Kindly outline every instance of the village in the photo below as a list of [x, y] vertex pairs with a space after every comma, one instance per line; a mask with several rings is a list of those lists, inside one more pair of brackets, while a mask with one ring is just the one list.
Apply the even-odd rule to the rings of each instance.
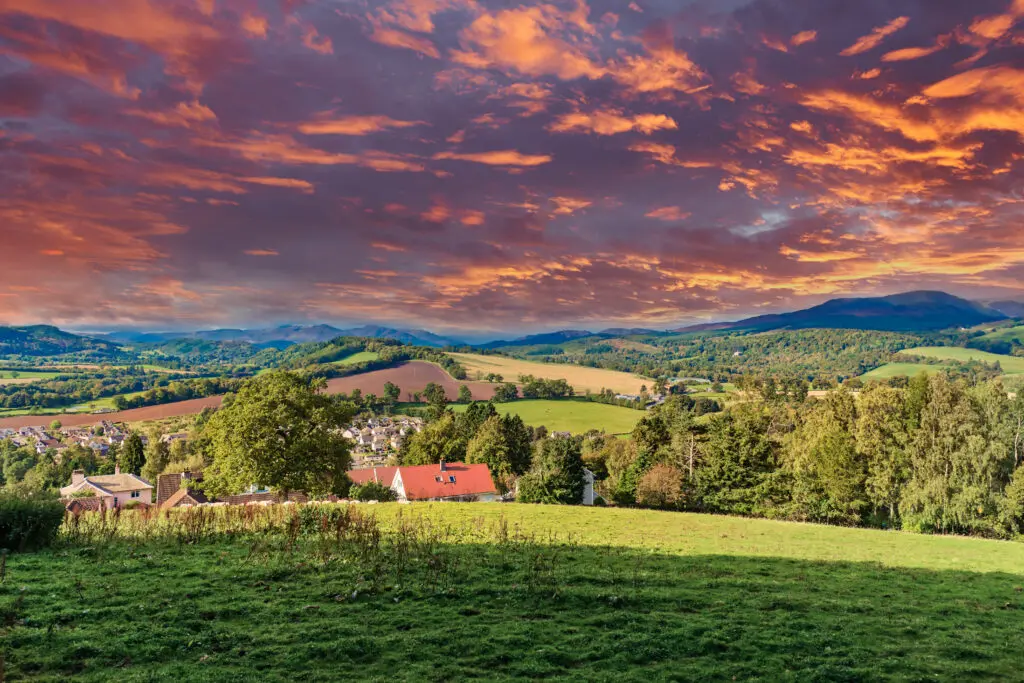
[[[484, 502], [511, 500], [513, 495], [501, 495], [496, 488], [487, 464], [445, 463], [414, 466], [396, 466], [394, 457], [408, 436], [423, 429], [423, 419], [409, 416], [357, 418], [341, 432], [352, 443], [349, 476], [355, 487], [372, 482], [392, 491], [397, 502], [432, 501]], [[154, 506], [163, 509], [192, 506], [252, 504], [269, 504], [281, 502], [281, 497], [270, 489], [254, 485], [233, 495], [215, 498], [202, 490], [203, 472], [168, 472], [159, 474], [153, 483], [134, 473], [125, 472], [115, 463], [113, 474], [87, 475], [83, 470], [75, 470], [66, 486], [60, 487], [60, 495], [70, 513]], [[17, 447], [32, 447], [41, 455], [50, 451], [57, 462], [73, 446], [88, 448], [105, 457], [113, 445], [124, 443], [129, 433], [124, 427], [108, 421], [102, 421], [91, 427], [39, 426], [0, 430], [0, 440], [8, 440]], [[588, 470], [583, 504], [594, 503], [593, 476]], [[187, 439], [186, 431], [161, 434], [159, 441], [170, 442]], [[290, 492], [285, 502], [307, 502], [310, 498], [301, 492]]]

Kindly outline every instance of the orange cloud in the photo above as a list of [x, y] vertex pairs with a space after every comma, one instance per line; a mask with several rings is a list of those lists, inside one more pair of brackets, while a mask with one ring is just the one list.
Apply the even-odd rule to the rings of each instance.
[[484, 212], [477, 210], [470, 210], [468, 209], [463, 211], [459, 220], [463, 225], [476, 226], [483, 225], [485, 222], [485, 216]]
[[676, 149], [673, 145], [651, 142], [641, 142], [631, 145], [628, 150], [644, 153], [649, 155], [654, 159], [662, 164], [690, 168], [707, 168], [714, 167], [715, 164], [703, 161], [683, 160], [676, 158]]
[[372, 41], [386, 46], [411, 50], [436, 59], [440, 59], [440, 54], [433, 42], [426, 38], [414, 35], [395, 29], [379, 25], [375, 25], [369, 37]]
[[571, 215], [577, 211], [583, 209], [592, 205], [592, 201], [570, 197], [556, 196], [549, 198], [557, 207], [551, 212], [556, 215]]
[[242, 182], [259, 185], [283, 188], [298, 189], [307, 193], [313, 193], [315, 189], [313, 184], [304, 180], [290, 178], [268, 177], [244, 177], [239, 178]]
[[174, 109], [167, 111], [147, 111], [135, 109], [127, 110], [127, 114], [144, 118], [161, 125], [188, 128], [192, 128], [194, 124], [203, 123], [217, 120], [216, 114], [208, 107], [197, 101], [178, 103]]
[[790, 40], [790, 45], [796, 47], [808, 43], [813, 42], [817, 39], [818, 33], [816, 30], [807, 30], [795, 34]]
[[675, 222], [684, 220], [690, 216], [690, 213], [683, 211], [679, 206], [665, 206], [651, 210], [645, 214], [646, 217], [658, 219], [658, 220]]
[[265, 17], [253, 15], [248, 13], [243, 16], [241, 23], [241, 28], [248, 34], [253, 37], [266, 38], [268, 30], [268, 22]]
[[879, 45], [889, 36], [904, 28], [909, 22], [909, 17], [901, 16], [891, 21], [884, 26], [874, 28], [871, 33], [861, 37], [852, 45], [839, 53], [842, 56], [851, 56], [863, 53], [875, 48]]
[[422, 121], [409, 121], [397, 120], [381, 115], [359, 116], [351, 116], [339, 118], [331, 118], [331, 113], [327, 112], [316, 117], [316, 120], [302, 123], [298, 127], [299, 132], [309, 135], [335, 135], [362, 136], [390, 129], [398, 129], [414, 127], [428, 124]]
[[374, 150], [363, 151], [357, 154], [329, 152], [301, 144], [289, 135], [253, 132], [250, 137], [242, 140], [221, 140], [201, 139], [195, 140], [198, 145], [230, 150], [251, 161], [292, 164], [324, 165], [357, 165], [384, 172], [395, 171], [424, 171], [425, 167], [413, 157], [388, 153]]
[[309, 25], [303, 34], [302, 39], [303, 45], [312, 50], [321, 54], [326, 55], [333, 54], [333, 43], [329, 37], [321, 36], [315, 27]]
[[420, 218], [426, 221], [440, 223], [445, 222], [451, 215], [450, 209], [442, 203], [437, 203], [432, 206], [426, 211], [420, 214]]
[[591, 59], [583, 50], [581, 45], [570, 43], [556, 35], [574, 23], [570, 15], [565, 15], [553, 5], [543, 4], [499, 11], [495, 13], [484, 12], [459, 34], [463, 50], [452, 50], [453, 61], [475, 68], [497, 68], [513, 70], [530, 76], [555, 75], [564, 80], [572, 80], [582, 77], [597, 79], [605, 75], [605, 69]]
[[561, 115], [546, 128], [553, 132], [590, 132], [600, 135], [613, 135], [634, 130], [647, 135], [659, 130], [675, 130], [679, 125], [671, 118], [662, 114], [643, 114], [632, 116], [624, 115], [621, 110], [605, 109], [589, 113], [581, 112], [572, 112]]
[[257, 257], [274, 257], [279, 256], [279, 252], [275, 250], [263, 249], [250, 249], [243, 252], [245, 255]]
[[515, 150], [498, 150], [478, 153], [457, 153], [448, 151], [437, 153], [432, 158], [436, 160], [459, 160], [497, 166], [511, 166], [530, 167], [542, 165], [551, 162], [553, 157], [549, 155], [533, 155], [523, 154]]

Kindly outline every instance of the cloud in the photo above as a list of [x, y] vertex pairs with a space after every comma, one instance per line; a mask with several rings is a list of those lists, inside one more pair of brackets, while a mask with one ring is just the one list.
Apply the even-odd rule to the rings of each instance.
[[679, 206], [663, 206], [648, 211], [644, 216], [664, 221], [676, 222], [684, 220], [690, 217], [691, 213], [683, 211]]
[[790, 40], [790, 45], [795, 47], [816, 41], [819, 33], [815, 30], [805, 30], [793, 35]]
[[396, 29], [375, 25], [369, 39], [386, 46], [411, 50], [436, 59], [440, 59], [440, 53], [432, 41], [427, 38], [410, 34]]
[[329, 113], [319, 115], [315, 120], [299, 124], [298, 131], [307, 135], [335, 135], [362, 136], [391, 129], [400, 129], [428, 125], [423, 121], [410, 121], [396, 120], [383, 115], [351, 116], [335, 118]]
[[841, 56], [851, 56], [863, 53], [871, 50], [878, 46], [889, 36], [899, 31], [908, 25], [910, 18], [906, 16], [901, 16], [892, 20], [884, 26], [874, 28], [869, 34], [863, 36], [850, 46], [839, 53]]
[[593, 202], [583, 199], [559, 196], [551, 197], [551, 201], [557, 207], [551, 212], [556, 215], [571, 215], [578, 211], [591, 206]]
[[632, 116], [624, 115], [621, 110], [609, 109], [590, 112], [572, 112], [561, 115], [546, 128], [553, 132], [587, 132], [599, 135], [613, 135], [634, 130], [647, 135], [659, 130], [674, 130], [679, 127], [672, 118], [663, 114], [641, 114]]
[[279, 252], [275, 250], [263, 249], [250, 249], [243, 252], [245, 255], [257, 257], [274, 257], [279, 256]]
[[523, 154], [515, 150], [496, 150], [476, 153], [460, 153], [448, 151], [436, 153], [432, 158], [436, 160], [460, 160], [495, 166], [514, 166], [531, 167], [546, 164], [552, 161], [553, 157], [549, 155], [537, 155]]

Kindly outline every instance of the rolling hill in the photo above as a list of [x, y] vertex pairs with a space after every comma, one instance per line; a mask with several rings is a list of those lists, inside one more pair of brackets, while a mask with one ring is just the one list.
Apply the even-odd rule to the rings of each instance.
[[57, 356], [69, 354], [85, 354], [99, 358], [111, 358], [119, 355], [120, 349], [117, 343], [69, 333], [52, 326], [38, 325], [23, 327], [0, 327], [0, 356], [14, 355], [29, 356]]
[[461, 342], [434, 334], [426, 330], [394, 328], [369, 325], [355, 328], [343, 329], [328, 325], [284, 325], [267, 328], [241, 329], [221, 329], [179, 332], [141, 332], [133, 331], [115, 332], [104, 337], [110, 340], [122, 343], [160, 343], [172, 340], [189, 339], [223, 342], [246, 342], [262, 346], [282, 347], [292, 344], [329, 341], [339, 337], [361, 337], [394, 339], [405, 343], [437, 347], [457, 345]]
[[820, 328], [874, 330], [898, 332], [919, 332], [971, 326], [1006, 319], [1007, 315], [987, 306], [942, 292], [919, 291], [881, 297], [851, 298], [834, 299], [812, 308], [786, 313], [759, 316], [735, 322], [681, 328], [676, 332], [688, 332], [716, 330], [750, 331], [754, 332], [784, 329], [803, 329]]

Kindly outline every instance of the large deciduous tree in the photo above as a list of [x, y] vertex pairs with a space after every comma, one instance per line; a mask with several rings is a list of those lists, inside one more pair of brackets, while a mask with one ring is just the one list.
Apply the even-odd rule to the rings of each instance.
[[337, 430], [352, 418], [353, 407], [334, 401], [322, 392], [325, 385], [323, 379], [307, 379], [288, 372], [276, 371], [259, 376], [242, 386], [209, 421], [204, 430], [212, 463], [204, 473], [204, 488], [214, 496], [234, 494], [253, 485], [264, 485], [285, 495], [291, 491], [302, 491], [311, 495], [346, 494], [349, 482], [346, 473], [350, 462], [349, 441]]

